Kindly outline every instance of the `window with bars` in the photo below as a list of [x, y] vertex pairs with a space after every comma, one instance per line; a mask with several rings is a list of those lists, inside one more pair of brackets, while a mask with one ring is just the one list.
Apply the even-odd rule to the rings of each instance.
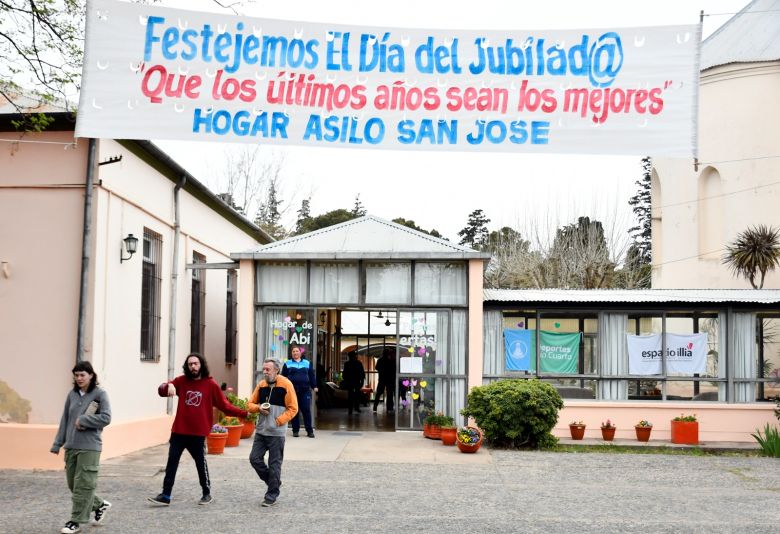
[[142, 361], [159, 361], [160, 357], [161, 291], [161, 272], [162, 236], [148, 229], [144, 228], [143, 241], [142, 285], [141, 308], [140, 352]]
[[[193, 268], [192, 273], [191, 308], [191, 343], [190, 352], [202, 354], [204, 349], [205, 327], [205, 311], [206, 293], [205, 289], [206, 279], [206, 270]], [[206, 257], [196, 252], [193, 252], [193, 264], [206, 263]]]
[[225, 363], [232, 364], [236, 363], [237, 345], [237, 298], [236, 294], [237, 280], [237, 274], [235, 270], [227, 270], [226, 316], [225, 354]]

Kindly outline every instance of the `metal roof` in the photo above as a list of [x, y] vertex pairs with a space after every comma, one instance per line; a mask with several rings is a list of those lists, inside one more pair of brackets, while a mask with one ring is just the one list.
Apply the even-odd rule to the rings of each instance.
[[433, 259], [453, 260], [478, 259], [488, 260], [490, 255], [434, 237], [399, 224], [388, 221], [372, 215], [368, 215], [309, 233], [268, 244], [249, 251], [230, 254], [233, 259]]
[[744, 8], [705, 40], [702, 45], [700, 67], [702, 71], [712, 67], [733, 63], [772, 61], [780, 59], [780, 0], [754, 0]]
[[484, 289], [483, 302], [510, 302], [573, 303], [678, 303], [741, 303], [774, 304], [780, 303], [780, 290], [776, 289], [652, 289], [636, 290], [614, 289], [580, 290], [552, 289]]

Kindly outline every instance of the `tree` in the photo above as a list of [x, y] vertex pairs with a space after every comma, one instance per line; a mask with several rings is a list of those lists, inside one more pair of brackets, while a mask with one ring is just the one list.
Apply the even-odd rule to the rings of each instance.
[[303, 199], [301, 203], [301, 207], [297, 213], [296, 227], [294, 231], [295, 235], [296, 234], [304, 233], [301, 230], [306, 223], [311, 219], [310, 206], [311, 201], [311, 197]]
[[[722, 263], [726, 264], [735, 276], [740, 276], [746, 278], [754, 289], [759, 289], [763, 288], [766, 273], [772, 270], [780, 265], [780, 229], [761, 224], [739, 233], [734, 241], [727, 246], [727, 252], [722, 259]], [[760, 279], [757, 285], [755, 279], [760, 274]]]
[[652, 225], [651, 202], [651, 175], [652, 161], [650, 157], [645, 157], [641, 160], [643, 173], [641, 179], [635, 182], [638, 187], [637, 194], [631, 197], [628, 202], [637, 220], [637, 225], [628, 230], [636, 246], [640, 262], [650, 264], [651, 262], [652, 237], [651, 232]]
[[521, 258], [529, 256], [530, 242], [522, 238], [521, 234], [510, 227], [504, 226], [500, 230], [490, 232], [483, 250], [491, 253], [491, 258], [484, 275], [484, 286], [494, 288], [518, 288], [532, 285], [528, 275], [522, 267], [525, 263]]
[[351, 213], [355, 218], [365, 216], [367, 212], [360, 200], [360, 194], [357, 194], [355, 198], [354, 205]]
[[317, 230], [351, 220], [356, 218], [352, 213], [352, 212], [345, 209], [336, 209], [315, 217], [311, 217], [302, 222], [300, 230], [296, 230], [295, 235], [311, 232]]
[[399, 218], [392, 219], [392, 222], [405, 226], [417, 231], [425, 233], [437, 238], [444, 239], [443, 237], [437, 230], [433, 229], [429, 231], [417, 226], [413, 220], [407, 220], [403, 218], [399, 217]]
[[255, 223], [267, 233], [276, 239], [282, 239], [287, 236], [287, 231], [279, 223], [282, 215], [280, 207], [284, 200], [279, 199], [277, 192], [277, 177], [273, 177], [270, 181], [265, 202], [260, 206]]
[[468, 246], [475, 249], [480, 249], [487, 241], [488, 235], [487, 224], [491, 221], [483, 213], [482, 209], [477, 209], [470, 214], [467, 224], [458, 234], [461, 238], [459, 244]]
[[555, 275], [562, 287], [574, 287], [587, 289], [609, 287], [616, 266], [611, 260], [602, 224], [598, 221], [591, 221], [589, 217], [579, 217], [576, 223], [570, 224], [558, 229], [551, 249], [548, 256], [548, 260], [551, 269], [557, 270]]
[[282, 170], [284, 166], [284, 157], [282, 153], [274, 150], [269, 150], [254, 146], [243, 145], [225, 151], [225, 165], [222, 171], [219, 187], [223, 192], [218, 195], [240, 213], [246, 216], [258, 213], [262, 203], [261, 198], [268, 195], [267, 187], [273, 182], [280, 183]]

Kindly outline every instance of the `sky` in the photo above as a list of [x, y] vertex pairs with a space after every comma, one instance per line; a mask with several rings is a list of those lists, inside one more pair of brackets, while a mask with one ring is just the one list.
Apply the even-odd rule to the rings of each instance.
[[[399, 217], [412, 220], [423, 229], [435, 229], [455, 243], [471, 212], [480, 208], [490, 220], [489, 230], [511, 225], [525, 235], [533, 231], [551, 232], [585, 214], [603, 221], [620, 234], [634, 224], [628, 201], [637, 191], [636, 180], [641, 179], [641, 154], [632, 156], [409, 152], [389, 150], [358, 150], [305, 147], [276, 147], [268, 149], [268, 157], [283, 157], [281, 193], [288, 206], [282, 221], [285, 226], [293, 225], [302, 199], [310, 197], [313, 216], [338, 208], [352, 209], [357, 194], [368, 213], [387, 219]], [[345, 0], [298, 0], [287, 2], [258, 0], [235, 7], [240, 15], [274, 19], [411, 28], [476, 29], [557, 29], [654, 26], [698, 23], [700, 11], [704, 10], [703, 37], [707, 37], [749, 2], [744, 0], [567, 1], [523, 2], [516, 0], [496, 0], [431, 2], [396, 0], [387, 3]], [[217, 143], [157, 141], [159, 145], [197, 178], [218, 193], [225, 189], [220, 180], [226, 151], [243, 151], [247, 145]], [[202, 11], [225, 12], [208, 0], [162, 0], [163, 6]]]

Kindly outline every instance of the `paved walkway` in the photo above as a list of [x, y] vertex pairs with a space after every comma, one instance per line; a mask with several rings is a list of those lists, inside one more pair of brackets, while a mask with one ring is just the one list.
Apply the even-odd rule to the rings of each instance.
[[[243, 440], [239, 447], [226, 449], [226, 455], [208, 457], [215, 502], [207, 507], [196, 504], [200, 494], [195, 470], [190, 459], [184, 456], [174, 491], [174, 503], [168, 508], [155, 508], [144, 500], [160, 491], [167, 448], [162, 445], [102, 463], [99, 492], [114, 504], [102, 527], [85, 527], [84, 533], [131, 533], [394, 532], [447, 532], [472, 533], [539, 532], [648, 533], [695, 532], [774, 533], [780, 523], [780, 464], [776, 459], [715, 456], [708, 457], [632, 454], [519, 452], [482, 449], [470, 456], [414, 433], [360, 433], [319, 431], [316, 439], [287, 437], [282, 494], [275, 508], [260, 508], [264, 487], [247, 462], [251, 440]], [[0, 533], [58, 532], [69, 516], [69, 497], [63, 472], [0, 471]]]

